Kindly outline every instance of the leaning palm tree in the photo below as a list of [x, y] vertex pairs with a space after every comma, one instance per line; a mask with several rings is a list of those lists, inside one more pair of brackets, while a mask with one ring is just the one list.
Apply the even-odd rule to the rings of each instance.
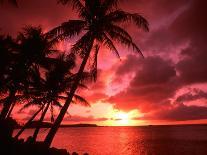
[[[51, 122], [55, 121], [54, 120], [53, 110], [55, 106], [61, 108], [62, 106], [60, 102], [64, 102], [66, 100], [67, 96], [68, 93], [76, 75], [71, 72], [75, 65], [75, 58], [73, 54], [69, 54], [68, 57], [62, 54], [56, 59], [56, 63], [52, 65], [52, 67], [47, 71], [45, 75], [41, 75], [39, 68], [36, 68], [32, 74], [32, 81], [31, 85], [32, 87], [28, 90], [29, 94], [27, 95], [31, 96], [32, 101], [31, 99], [27, 104], [24, 105], [22, 109], [24, 109], [34, 105], [40, 106], [40, 109], [43, 111], [41, 116], [38, 122], [38, 125], [34, 132], [33, 136], [33, 140], [35, 141], [39, 132], [42, 122], [43, 122], [47, 112], [50, 107], [51, 117]], [[73, 99], [73, 103], [80, 103], [84, 105], [85, 106], [89, 106], [89, 104], [85, 99], [80, 96], [75, 94]], [[26, 127], [23, 127], [18, 133], [15, 137], [15, 139], [19, 137]], [[35, 113], [26, 125], [28, 126], [37, 115], [37, 113]], [[81, 84], [79, 87], [82, 88], [85, 86]], [[39, 109], [37, 112], [39, 113]]]
[[[91, 57], [94, 59], [90, 69], [95, 76], [97, 72], [97, 57], [99, 49], [102, 45], [107, 47], [110, 50], [114, 52], [119, 57], [119, 53], [114, 44], [114, 41], [133, 48], [137, 52], [142, 55], [140, 50], [126, 30], [120, 26], [121, 23], [130, 22], [134, 22], [137, 27], [148, 31], [148, 23], [146, 19], [137, 13], [129, 13], [117, 8], [118, 6], [119, 0], [59, 0], [60, 3], [66, 4], [71, 2], [73, 6], [78, 12], [80, 20], [70, 20], [64, 23], [50, 31], [49, 35], [54, 36], [61, 40], [66, 38], [70, 38], [77, 35], [83, 35], [72, 47], [71, 51], [80, 55], [82, 59], [82, 62], [78, 71], [76, 80], [73, 85], [67, 99], [56, 120], [45, 139], [45, 144], [49, 147], [65, 115], [74, 95], [83, 74], [86, 65], [89, 58]], [[93, 77], [96, 79], [96, 76]]]
[[[39, 124], [37, 128], [35, 130], [33, 136], [33, 140], [35, 141], [39, 132], [42, 123], [47, 112], [50, 106], [51, 116], [51, 122], [54, 122], [53, 110], [53, 106], [58, 106], [56, 107], [62, 108], [60, 101], [64, 101], [67, 97], [66, 98], [68, 91], [69, 93], [71, 85], [73, 82], [73, 75], [70, 71], [74, 66], [74, 57], [69, 57], [69, 59], [66, 58], [66, 61], [64, 55], [61, 55], [58, 59], [58, 60], [55, 66], [50, 69], [46, 75], [46, 76], [45, 80], [41, 80], [43, 81], [43, 83], [41, 87], [43, 91], [41, 101], [45, 104], [45, 108], [39, 120]], [[86, 106], [90, 105], [89, 104], [86, 100], [78, 95], [74, 94], [74, 101], [81, 103]]]

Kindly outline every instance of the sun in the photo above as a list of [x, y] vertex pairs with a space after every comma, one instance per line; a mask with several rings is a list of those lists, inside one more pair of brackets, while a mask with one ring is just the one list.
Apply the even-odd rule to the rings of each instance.
[[114, 110], [113, 112], [109, 113], [108, 117], [111, 118], [105, 122], [107, 124], [105, 125], [112, 126], [136, 126], [140, 124], [140, 121], [135, 119], [136, 118], [141, 117], [142, 115], [138, 110], [134, 110], [127, 112], [126, 112], [119, 110]]
[[120, 121], [121, 124], [126, 125], [128, 124], [130, 119], [127, 113], [126, 113], [120, 112], [122, 113], [117, 113], [117, 121]]
[[115, 113], [114, 114], [112, 120], [113, 125], [116, 126], [129, 126], [130, 124], [130, 118], [129, 114], [128, 114], [124, 112], [117, 112]]

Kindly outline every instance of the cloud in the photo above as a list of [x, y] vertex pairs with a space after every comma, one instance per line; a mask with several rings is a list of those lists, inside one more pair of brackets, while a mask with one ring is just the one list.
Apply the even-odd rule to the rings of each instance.
[[[179, 84], [176, 80], [176, 73], [175, 69], [171, 63], [170, 61], [163, 60], [162, 58], [158, 57], [148, 57], [144, 59], [137, 59], [137, 64], [139, 64], [135, 71], [135, 76], [130, 83], [128, 88], [117, 94], [111, 97], [110, 97], [108, 101], [111, 102], [116, 103], [116, 107], [127, 110], [137, 108], [143, 112], [144, 111], [149, 111], [156, 107], [162, 106], [163, 103], [175, 94], [175, 92], [179, 86]], [[126, 62], [126, 68], [128, 65], [127, 60]], [[128, 61], [131, 61], [130, 57], [129, 57]], [[116, 76], [123, 76], [118, 74], [117, 74]]]
[[205, 92], [201, 90], [197, 89], [193, 89], [193, 91], [189, 92], [186, 93], [181, 95], [176, 98], [176, 102], [184, 103], [186, 102], [193, 101], [204, 98], [205, 99], [207, 99], [207, 92]]
[[192, 2], [191, 7], [187, 10], [175, 20], [171, 27], [172, 32], [174, 32], [174, 37], [177, 41], [184, 40], [189, 40], [190, 44], [187, 48], [182, 50], [181, 54], [182, 60], [178, 63], [176, 67], [181, 77], [183, 82], [187, 84], [202, 83], [206, 83], [207, 81], [207, 60], [206, 62], [207, 56], [207, 50], [206, 46], [207, 34], [206, 26], [207, 28], [207, 21], [202, 19], [207, 12], [206, 8], [207, 2], [203, 0], [195, 0], [193, 1]]
[[87, 101], [92, 104], [102, 100], [109, 97], [108, 96], [106, 93], [106, 89], [107, 85], [106, 81], [107, 81], [106, 79], [108, 78], [109, 74], [101, 70], [98, 71], [97, 81], [94, 83], [95, 82], [91, 83], [90, 83], [86, 86], [88, 86], [88, 89], [81, 92], [81, 94], [85, 97]]
[[148, 120], [157, 120], [174, 121], [179, 121], [196, 120], [207, 119], [207, 107], [197, 106], [187, 106], [183, 104], [179, 104], [164, 110], [159, 110], [154, 113], [148, 115], [144, 115], [146, 116], [141, 119]]

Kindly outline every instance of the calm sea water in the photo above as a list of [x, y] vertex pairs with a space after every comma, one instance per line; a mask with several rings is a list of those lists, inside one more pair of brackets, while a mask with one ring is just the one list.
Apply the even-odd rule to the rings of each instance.
[[[52, 145], [59, 148], [64, 148], [71, 152], [75, 151], [81, 154], [87, 152], [91, 155], [207, 155], [207, 126], [150, 126], [148, 127], [96, 127], [74, 128], [61, 128], [56, 136]], [[40, 140], [44, 139], [45, 134], [47, 133], [48, 129], [42, 129], [39, 139]], [[29, 129], [22, 135], [22, 138], [26, 138], [31, 134], [33, 130]]]

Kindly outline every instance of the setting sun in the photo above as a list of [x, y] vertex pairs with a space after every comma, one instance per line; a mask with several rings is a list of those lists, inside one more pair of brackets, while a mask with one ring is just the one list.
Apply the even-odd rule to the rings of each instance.
[[131, 112], [127, 112], [115, 110], [113, 112], [109, 114], [110, 119], [107, 122], [106, 120], [106, 125], [109, 126], [136, 126], [142, 124], [140, 121], [136, 120], [136, 118], [142, 117], [142, 114], [138, 113], [140, 112], [136, 110], [129, 111]]
[[124, 113], [120, 112], [122, 113], [117, 113], [116, 121], [120, 123], [120, 125], [129, 125], [130, 119], [127, 113]]

